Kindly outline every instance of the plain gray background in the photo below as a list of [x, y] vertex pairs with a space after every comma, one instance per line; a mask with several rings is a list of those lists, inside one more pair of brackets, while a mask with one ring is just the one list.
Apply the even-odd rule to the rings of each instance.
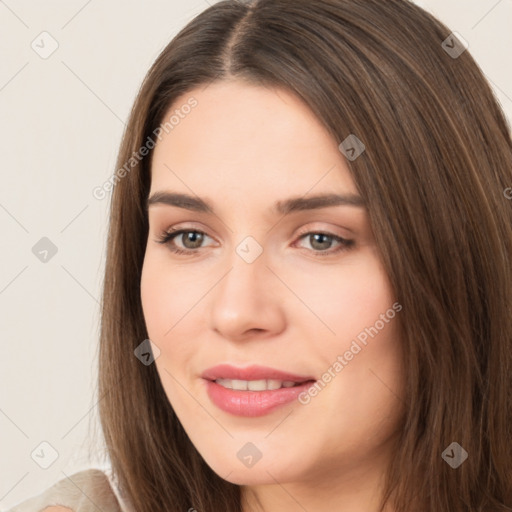
[[[100, 464], [87, 457], [89, 425], [97, 424], [96, 379], [100, 297], [110, 196], [100, 201], [91, 193], [115, 172], [115, 160], [124, 126], [140, 83], [153, 61], [178, 30], [214, 1], [173, 0], [159, 1], [82, 0], [42, 2], [15, 0], [0, 1], [0, 101], [2, 172], [0, 195], [1, 262], [0, 273], [1, 346], [0, 369], [2, 380], [0, 395], [0, 509], [6, 510], [74, 472]], [[419, 3], [469, 42], [469, 49], [491, 83], [508, 117], [512, 118], [512, 77], [510, 53], [512, 46], [512, 0], [426, 0]], [[50, 240], [57, 252], [42, 262], [32, 251], [44, 236]], [[42, 442], [49, 443], [59, 455], [52, 463], [52, 449]], [[53, 43], [59, 47], [47, 57]]]

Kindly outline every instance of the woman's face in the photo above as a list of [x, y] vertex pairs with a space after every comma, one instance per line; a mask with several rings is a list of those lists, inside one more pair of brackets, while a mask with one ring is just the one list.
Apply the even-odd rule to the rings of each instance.
[[[234, 483], [247, 485], [356, 479], [381, 469], [390, 456], [391, 441], [400, 424], [402, 375], [397, 319], [400, 310], [378, 256], [369, 221], [341, 151], [317, 118], [297, 97], [283, 90], [252, 86], [239, 82], [217, 82], [180, 96], [165, 117], [165, 121], [178, 109], [172, 129], [161, 133], [152, 158], [148, 237], [141, 282], [141, 298], [149, 338], [158, 348], [155, 364], [167, 397], [193, 444], [216, 474]], [[322, 195], [346, 197], [336, 204], [312, 199]], [[157, 242], [170, 230], [185, 230], [162, 243]], [[192, 196], [187, 201], [169, 194]], [[212, 209], [199, 207], [204, 200]]]

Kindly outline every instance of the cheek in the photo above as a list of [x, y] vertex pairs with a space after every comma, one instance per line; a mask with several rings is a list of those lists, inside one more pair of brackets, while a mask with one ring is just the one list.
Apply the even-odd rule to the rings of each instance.
[[146, 254], [142, 271], [140, 287], [141, 287], [141, 301], [144, 317], [149, 338], [156, 342], [165, 332], [165, 328], [169, 329], [170, 325], [165, 326], [165, 318], [164, 314], [165, 306], [170, 297], [165, 292], [166, 288], [162, 279], [158, 279], [158, 274], [156, 271], [156, 265], [152, 264], [150, 257]]
[[148, 337], [158, 346], [160, 353], [155, 362], [161, 381], [169, 398], [179, 394], [177, 381], [180, 382], [191, 377], [187, 373], [192, 367], [190, 363], [197, 352], [197, 340], [201, 339], [200, 331], [206, 327], [201, 322], [202, 318], [198, 313], [201, 298], [204, 294], [204, 276], [196, 275], [191, 271], [181, 271], [175, 267], [167, 270], [168, 264], [162, 256], [155, 251], [147, 251], [143, 265], [141, 279], [141, 301]]
[[[378, 326], [384, 331], [381, 316], [394, 317], [396, 312], [392, 309], [395, 300], [386, 273], [375, 256], [370, 251], [357, 254], [357, 258], [347, 258], [336, 266], [318, 267], [315, 272], [289, 272], [287, 277], [291, 287], [304, 304], [298, 304], [302, 318], [307, 314], [309, 318], [307, 325], [317, 330], [317, 334], [327, 341], [329, 346], [340, 350], [351, 342], [357, 336], [378, 322]], [[304, 320], [297, 320], [298, 325], [305, 325]], [[309, 310], [309, 313], [303, 309], [305, 304]]]
[[[325, 371], [326, 392], [322, 391], [323, 399], [317, 401], [315, 407], [332, 400], [332, 403], [341, 403], [356, 417], [364, 418], [367, 414], [386, 415], [386, 408], [396, 403], [395, 393], [401, 397], [401, 349], [397, 322], [401, 307], [396, 300], [385, 271], [373, 253], [359, 254], [357, 260], [346, 259], [338, 268], [319, 271], [314, 274], [303, 274], [295, 279], [295, 288], [304, 298], [311, 311], [315, 313], [308, 322], [300, 321], [297, 316], [297, 324], [310, 332], [305, 335], [307, 339], [316, 340], [314, 350], [318, 359], [320, 371]], [[304, 319], [304, 310], [300, 314]]]
[[201, 297], [202, 285], [201, 277], [188, 270], [181, 270], [175, 267], [170, 269], [168, 264], [159, 252], [148, 250], [145, 257], [141, 277], [141, 301], [148, 334], [156, 342], [170, 339], [175, 329], [179, 327], [179, 322], [188, 314]]

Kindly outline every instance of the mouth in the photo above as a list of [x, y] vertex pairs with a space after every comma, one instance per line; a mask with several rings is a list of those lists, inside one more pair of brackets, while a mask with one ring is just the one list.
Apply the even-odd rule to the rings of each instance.
[[220, 378], [213, 381], [224, 388], [239, 391], [269, 391], [300, 386], [307, 382], [314, 382], [314, 380], [298, 382], [287, 380], [283, 381], [274, 379], [248, 380], [227, 379]]
[[298, 375], [276, 369], [254, 365], [246, 368], [238, 368], [231, 365], [224, 364], [206, 370], [201, 376], [206, 382], [206, 391], [211, 401], [220, 409], [235, 416], [253, 417], [265, 415], [277, 408], [296, 401], [299, 395], [307, 390], [317, 380], [312, 377]]
[[[237, 367], [227, 363], [214, 366], [204, 371], [201, 376], [204, 379], [212, 381], [227, 381], [247, 383], [257, 383], [261, 386], [263, 381], [270, 382], [270, 386], [275, 386], [277, 381], [281, 384], [286, 384], [285, 387], [290, 387], [296, 384], [300, 384], [312, 380], [317, 380], [313, 377], [296, 374], [274, 368], [257, 365], [253, 365], [246, 367]], [[242, 390], [249, 388], [241, 388]]]

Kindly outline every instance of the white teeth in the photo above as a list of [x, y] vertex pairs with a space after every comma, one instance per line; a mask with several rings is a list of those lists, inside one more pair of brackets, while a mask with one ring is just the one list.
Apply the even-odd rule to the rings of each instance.
[[276, 380], [271, 379], [266, 381], [267, 383], [267, 389], [270, 390], [275, 390], [281, 388], [282, 381]]
[[232, 389], [237, 390], [247, 390], [247, 386], [248, 382], [247, 381], [239, 380], [232, 380]]
[[218, 379], [214, 382], [228, 389], [239, 390], [261, 391], [270, 390], [276, 390], [282, 387], [288, 388], [296, 385], [296, 383], [292, 381], [283, 381], [272, 379], [264, 380], [266, 379], [250, 381], [231, 379]]
[[224, 387], [229, 389], [233, 389], [232, 385], [232, 381], [228, 379], [217, 379], [215, 382], [220, 385]]
[[247, 384], [247, 389], [253, 391], [262, 391], [267, 389], [267, 381], [265, 380], [257, 380], [255, 381], [248, 381]]

